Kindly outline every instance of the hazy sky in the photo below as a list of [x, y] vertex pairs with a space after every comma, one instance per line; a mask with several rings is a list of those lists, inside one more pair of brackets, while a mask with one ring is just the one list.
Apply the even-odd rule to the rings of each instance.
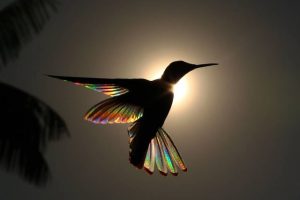
[[[38, 188], [28, 184], [16, 175], [0, 171], [0, 199], [41, 199], [45, 200], [82, 199], [155, 199], [250, 200], [281, 199], [300, 200], [300, 106], [299, 102], [300, 68], [300, 13], [300, 3], [296, 1], [243, 1], [239, 0], [219, 1], [139, 1], [63, 0], [58, 12], [46, 26], [42, 34], [24, 48], [19, 59], [0, 73], [0, 80], [24, 90], [45, 101], [65, 119], [71, 133], [71, 137], [49, 145], [47, 159], [52, 172], [52, 178], [46, 188]], [[106, 96], [68, 83], [43, 76], [45, 74], [115, 78], [151, 78], [152, 72], [163, 69], [173, 60], [183, 60], [193, 63], [219, 62], [220, 66], [195, 70], [186, 76], [192, 85], [185, 98], [185, 105], [173, 105], [164, 127], [173, 139], [187, 164], [188, 173], [181, 173], [176, 177], [171, 176], [163, 177], [157, 172], [152, 176], [131, 166], [128, 160], [128, 146], [127, 125], [95, 125], [83, 120], [83, 114], [93, 105], [106, 98]]]

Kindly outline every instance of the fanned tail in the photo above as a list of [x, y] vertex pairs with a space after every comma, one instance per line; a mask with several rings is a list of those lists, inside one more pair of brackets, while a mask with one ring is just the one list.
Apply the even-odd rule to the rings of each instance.
[[183, 161], [183, 160], [169, 135], [166, 133], [164, 129], [160, 128], [159, 128], [157, 133], [156, 135], [151, 141], [149, 145], [144, 164], [144, 169], [148, 172], [152, 174], [154, 171], [155, 162], [157, 167], [157, 168], [161, 174], [166, 175], [167, 175], [168, 171], [173, 175], [177, 176], [178, 172], [177, 167], [183, 171], [187, 171], [187, 168]]
[[[183, 171], [187, 171], [187, 168], [174, 143], [170, 137], [163, 128], [159, 128], [157, 132], [155, 137], [150, 141], [146, 155], [144, 158], [143, 167], [149, 174], [153, 173], [155, 169], [155, 164], [158, 170], [161, 174], [166, 176], [169, 172], [173, 175], [178, 175], [178, 168]], [[135, 124], [129, 128], [130, 143], [135, 136], [134, 134], [135, 130], [133, 129], [137, 128], [137, 124]], [[140, 164], [138, 167], [141, 168]], [[132, 153], [130, 151], [130, 156]]]

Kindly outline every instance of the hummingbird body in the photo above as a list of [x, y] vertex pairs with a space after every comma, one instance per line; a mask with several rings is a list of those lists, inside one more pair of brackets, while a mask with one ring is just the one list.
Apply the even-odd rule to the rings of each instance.
[[178, 151], [170, 137], [162, 127], [171, 107], [173, 100], [173, 93], [172, 88], [185, 74], [194, 69], [207, 66], [216, 65], [215, 63], [196, 65], [180, 61], [174, 61], [166, 69], [161, 78], [151, 81], [144, 79], [114, 79], [92, 78], [70, 77], [48, 75], [51, 77], [73, 82], [78, 85], [103, 93], [112, 97], [101, 102], [92, 107], [85, 115], [85, 119], [94, 123], [100, 124], [123, 123], [132, 123], [128, 129], [130, 147], [129, 154], [129, 159], [132, 164], [139, 168], [143, 168], [148, 172], [152, 174], [156, 165], [158, 169], [163, 175], [167, 175], [168, 171], [174, 175], [178, 174], [176, 166], [185, 172], [187, 169]]
[[[145, 103], [144, 108], [143, 117], [139, 119], [138, 124], [139, 122], [139, 129], [134, 138], [130, 144], [130, 162], [139, 168], [142, 168], [144, 164], [144, 159], [150, 142], [155, 136], [159, 128], [162, 127], [172, 105], [173, 99], [172, 85], [160, 79], [156, 79], [158, 80], [151, 81], [151, 86], [146, 90], [142, 93], [137, 98], [143, 99]], [[147, 94], [145, 95], [145, 91]]]

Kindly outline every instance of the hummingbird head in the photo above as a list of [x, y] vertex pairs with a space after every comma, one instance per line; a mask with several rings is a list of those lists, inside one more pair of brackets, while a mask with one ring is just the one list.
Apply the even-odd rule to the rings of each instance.
[[197, 68], [199, 68], [213, 65], [217, 65], [217, 63], [199, 64], [200, 65], [192, 64], [182, 61], [176, 61], [171, 63], [170, 63], [166, 69], [165, 70], [161, 78], [163, 80], [172, 84], [176, 84], [184, 75], [193, 70]]

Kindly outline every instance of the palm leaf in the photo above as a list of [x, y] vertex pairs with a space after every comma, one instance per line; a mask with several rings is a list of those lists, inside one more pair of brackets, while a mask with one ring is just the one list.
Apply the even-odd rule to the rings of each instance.
[[54, 140], [58, 140], [63, 136], [68, 135], [68, 132], [65, 123], [61, 117], [45, 103], [38, 99], [18, 89], [0, 82], [0, 107], [1, 111], [0, 120], [0, 165], [6, 169], [7, 171], [16, 172], [23, 178], [31, 183], [38, 185], [42, 185], [46, 183], [49, 178], [50, 172], [46, 161], [43, 154], [49, 142]]
[[18, 58], [21, 48], [36, 35], [41, 31], [46, 23], [49, 19], [51, 14], [57, 10], [57, 6], [58, 4], [56, 0], [15, 0], [0, 11], [0, 56], [3, 67], [15, 59]]

